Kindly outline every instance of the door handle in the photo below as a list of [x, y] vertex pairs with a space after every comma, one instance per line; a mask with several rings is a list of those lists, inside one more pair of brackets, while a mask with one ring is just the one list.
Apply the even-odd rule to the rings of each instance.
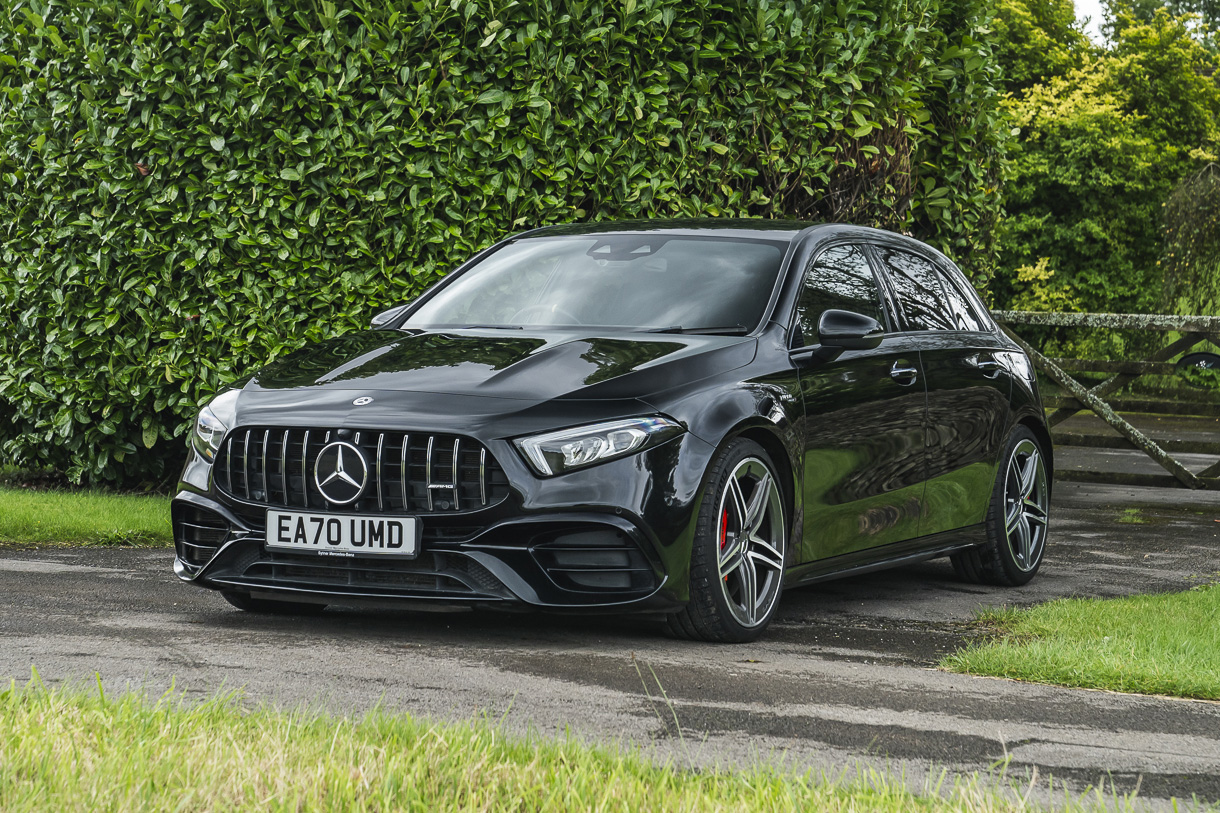
[[970, 357], [969, 363], [977, 369], [981, 371], [986, 378], [990, 379], [994, 379], [998, 377], [1003, 367], [1001, 363], [992, 357], [988, 356], [975, 355]]
[[919, 370], [915, 367], [907, 366], [907, 362], [901, 360], [895, 362], [891, 369], [890, 374], [891, 378], [904, 387], [913, 384], [917, 379]]

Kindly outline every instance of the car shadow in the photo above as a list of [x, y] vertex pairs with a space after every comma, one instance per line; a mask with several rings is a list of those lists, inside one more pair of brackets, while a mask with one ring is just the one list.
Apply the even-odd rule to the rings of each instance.
[[[218, 596], [208, 598], [215, 611], [206, 613], [206, 624], [235, 634], [274, 633], [296, 636], [396, 641], [435, 645], [494, 646], [501, 643], [554, 646], [615, 645], [652, 645], [667, 641], [684, 644], [668, 635], [663, 619], [655, 615], [631, 615], [522, 612], [487, 609], [445, 611], [373, 608], [332, 605], [319, 615], [267, 614], [244, 612], [228, 608]], [[762, 640], [802, 640], [815, 645], [827, 626], [842, 625], [847, 618], [855, 629], [870, 618], [889, 625], [897, 617], [926, 626], [941, 620], [958, 621], [956, 613], [944, 614], [947, 605], [967, 603], [974, 607], [990, 589], [959, 582], [946, 561], [925, 563], [788, 590], [783, 596], [774, 621]]]

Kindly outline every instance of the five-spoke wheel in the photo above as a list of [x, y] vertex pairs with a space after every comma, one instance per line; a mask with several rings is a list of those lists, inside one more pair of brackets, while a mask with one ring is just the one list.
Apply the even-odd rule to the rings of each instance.
[[769, 623], [782, 591], [788, 532], [782, 487], [769, 456], [756, 442], [737, 438], [720, 451], [709, 472], [692, 552], [691, 599], [686, 609], [670, 617], [670, 629], [680, 636], [711, 641], [748, 641], [757, 638]]
[[1041, 560], [1046, 538], [1049, 500], [1046, 471], [1041, 452], [1034, 440], [1022, 439], [1009, 457], [1005, 489], [1005, 535], [1015, 566], [1024, 573], [1037, 567]]
[[782, 500], [773, 475], [762, 460], [752, 457], [739, 462], [728, 479], [720, 497], [718, 532], [718, 571], [723, 594], [734, 618], [744, 627], [752, 627], [769, 614], [778, 596], [783, 573], [785, 541]]
[[1031, 580], [1042, 563], [1046, 547], [1050, 493], [1044, 450], [1031, 430], [1019, 425], [1011, 436], [1000, 464], [986, 522], [987, 541], [984, 545], [954, 554], [951, 560], [958, 574], [969, 581], [1012, 586], [1023, 585]]

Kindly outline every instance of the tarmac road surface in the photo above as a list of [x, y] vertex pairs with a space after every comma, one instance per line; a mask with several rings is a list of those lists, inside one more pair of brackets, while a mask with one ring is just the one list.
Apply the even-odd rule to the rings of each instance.
[[[871, 765], [920, 786], [929, 772], [987, 772], [1007, 758], [1009, 776], [1047, 778], [1078, 792], [1102, 782], [1121, 793], [1140, 787], [1140, 798], [1220, 800], [1220, 704], [1073, 690], [948, 674], [933, 668], [939, 657], [964, 643], [976, 609], [1003, 604], [1027, 605], [1062, 596], [1107, 596], [1184, 589], [1219, 572], [1220, 493], [1113, 488], [1063, 482], [1056, 488], [1049, 557], [1035, 582], [1016, 591], [958, 582], [945, 559], [786, 593], [776, 622], [760, 643], [723, 647], [669, 640], [645, 620], [330, 609], [318, 618], [256, 616], [232, 610], [218, 595], [177, 582], [168, 550], [0, 550], [0, 680], [26, 681], [33, 665], [47, 683], [91, 683], [99, 673], [108, 689], [141, 688], [156, 696], [170, 687], [198, 696], [241, 687], [251, 700], [356, 713], [376, 705], [438, 719], [487, 718], [514, 732], [571, 733], [588, 741], [637, 746], [687, 765], [741, 765], [760, 761], [840, 772]], [[1145, 524], [1118, 523], [1122, 509], [1140, 505]]]

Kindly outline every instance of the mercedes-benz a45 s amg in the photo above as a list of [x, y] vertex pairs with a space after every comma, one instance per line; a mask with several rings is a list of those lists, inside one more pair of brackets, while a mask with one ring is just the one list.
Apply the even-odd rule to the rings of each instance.
[[373, 317], [373, 329], [326, 340], [269, 365], [216, 396], [199, 414], [173, 509], [177, 574], [246, 610], [306, 612], [326, 606], [421, 602], [561, 611], [646, 612], [664, 616], [674, 634], [711, 641], [750, 641], [765, 629], [785, 588], [948, 554], [961, 578], [1017, 586], [1034, 577], [1046, 551], [1052, 453], [1031, 361], [997, 326], [959, 270], [944, 256], [914, 239], [858, 227], [760, 221], [643, 222], [544, 228], [513, 236], [478, 254], [412, 301]]

